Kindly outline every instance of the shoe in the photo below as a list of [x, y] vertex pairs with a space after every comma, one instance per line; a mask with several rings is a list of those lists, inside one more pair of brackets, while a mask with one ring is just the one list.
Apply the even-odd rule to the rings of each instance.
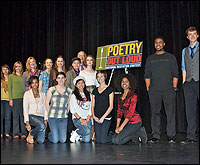
[[29, 134], [27, 138], [26, 139], [27, 142], [31, 144], [35, 143], [34, 142], [33, 136], [30, 134], [30, 131]]
[[25, 139], [26, 137], [27, 136], [23, 135], [22, 134], [21, 139]]
[[79, 134], [76, 139], [75, 140], [75, 141], [79, 141], [81, 137]]
[[16, 139], [19, 139], [19, 136], [15, 136], [12, 138]]
[[147, 136], [146, 131], [144, 126], [142, 126], [139, 131], [138, 134], [139, 138], [139, 142], [142, 143], [147, 143]]
[[188, 138], [186, 140], [179, 142], [182, 144], [189, 144], [197, 142], [196, 140], [192, 140]]
[[8, 134], [4, 135], [7, 137], [5, 138], [10, 138], [12, 137]]
[[150, 143], [158, 143], [159, 141], [160, 140], [156, 138], [152, 138], [152, 139], [147, 142]]
[[175, 141], [175, 137], [170, 138], [169, 136], [168, 139], [169, 144], [177, 143]]
[[80, 136], [77, 132], [76, 133], [77, 129], [74, 131], [72, 131], [70, 139], [71, 142], [74, 143], [78, 137], [79, 136]]

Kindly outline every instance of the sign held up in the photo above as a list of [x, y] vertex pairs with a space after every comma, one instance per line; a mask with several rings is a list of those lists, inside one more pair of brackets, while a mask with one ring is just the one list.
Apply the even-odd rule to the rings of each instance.
[[97, 70], [102, 70], [113, 69], [124, 68], [137, 67], [141, 67], [142, 56], [143, 42], [135, 41], [129, 41], [131, 42], [126, 42], [122, 43], [109, 45], [103, 46], [97, 48], [96, 69]]

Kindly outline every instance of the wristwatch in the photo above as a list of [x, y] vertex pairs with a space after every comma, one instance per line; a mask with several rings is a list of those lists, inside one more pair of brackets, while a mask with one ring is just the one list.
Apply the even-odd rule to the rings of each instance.
[[173, 87], [174, 91], [177, 92], [178, 90], [178, 88], [177, 87]]

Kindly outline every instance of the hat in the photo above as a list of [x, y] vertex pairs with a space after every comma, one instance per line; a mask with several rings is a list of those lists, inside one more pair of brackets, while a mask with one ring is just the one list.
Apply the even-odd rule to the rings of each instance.
[[73, 80], [73, 84], [76, 85], [76, 82], [79, 80], [83, 80], [85, 82], [86, 81], [84, 77], [80, 76], [78, 76]]
[[75, 58], [72, 58], [72, 63], [76, 60], [78, 60], [81, 64], [81, 59], [77, 57], [73, 57]]

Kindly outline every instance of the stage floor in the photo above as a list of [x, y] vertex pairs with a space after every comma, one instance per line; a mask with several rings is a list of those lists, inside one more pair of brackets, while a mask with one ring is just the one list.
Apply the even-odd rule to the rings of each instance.
[[135, 144], [130, 142], [124, 145], [102, 144], [96, 144], [95, 142], [87, 143], [80, 142], [74, 143], [67, 142], [63, 144], [60, 143], [56, 144], [51, 143], [47, 140], [44, 144], [29, 144], [23, 139], [12, 139], [1, 138], [1, 164], [199, 164], [199, 137], [198, 142], [191, 144], [180, 144], [180, 141], [185, 138], [185, 134], [179, 133], [177, 135], [177, 139], [175, 144], [168, 144], [168, 141], [166, 139], [166, 135], [162, 135], [160, 143], [156, 144]]

